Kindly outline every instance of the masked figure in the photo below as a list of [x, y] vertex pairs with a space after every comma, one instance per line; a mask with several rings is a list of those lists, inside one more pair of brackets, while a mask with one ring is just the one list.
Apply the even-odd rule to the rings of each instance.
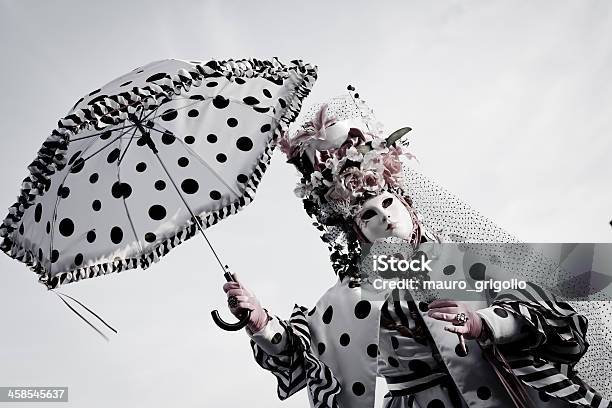
[[588, 349], [586, 317], [532, 282], [525, 289], [464, 301], [442, 298], [417, 290], [379, 289], [372, 284], [373, 268], [367, 254], [388, 252], [394, 260], [414, 260], [418, 254], [431, 260], [440, 274], [470, 281], [481, 279], [485, 268], [492, 270], [501, 266], [476, 262], [467, 267], [453, 262], [459, 247], [435, 256], [440, 245], [447, 242], [516, 242], [513, 238], [481, 217], [474, 216], [455, 202], [434, 200], [441, 192], [415, 172], [410, 171], [406, 163], [413, 159], [401, 137], [411, 129], [404, 128], [385, 138], [371, 111], [355, 93], [319, 106], [295, 135], [281, 139], [280, 147], [302, 175], [296, 191], [329, 248], [331, 262], [339, 280], [310, 308], [296, 304], [288, 320], [267, 312], [248, 288], [240, 282], [228, 282], [224, 286], [231, 312], [238, 316], [246, 309], [253, 311], [247, 329], [256, 362], [278, 378], [278, 398], [285, 399], [303, 388], [307, 388], [311, 407], [369, 408], [374, 406], [376, 376], [384, 377], [390, 390], [384, 397], [384, 408], [499, 407], [562, 407], [577, 406], [612, 407], [612, 403], [576, 375], [575, 366]]

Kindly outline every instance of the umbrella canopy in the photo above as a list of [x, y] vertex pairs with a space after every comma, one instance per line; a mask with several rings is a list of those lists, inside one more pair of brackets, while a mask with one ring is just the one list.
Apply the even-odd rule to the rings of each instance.
[[30, 266], [39, 276], [39, 281], [51, 289], [79, 280], [138, 267], [147, 268], [173, 248], [197, 233], [197, 221], [204, 229], [235, 213], [253, 200], [256, 189], [267, 167], [278, 137], [298, 115], [302, 101], [308, 94], [316, 78], [316, 68], [297, 60], [286, 65], [277, 60], [250, 60], [209, 61], [205, 63], [176, 60], [157, 61], [131, 71], [80, 99], [43, 144], [36, 158], [29, 167], [30, 173], [23, 182], [20, 195], [0, 227], [1, 247], [6, 254]]

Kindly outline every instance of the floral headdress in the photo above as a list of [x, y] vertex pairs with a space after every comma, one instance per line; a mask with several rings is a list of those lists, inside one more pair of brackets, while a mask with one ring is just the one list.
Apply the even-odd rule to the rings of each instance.
[[409, 159], [416, 158], [407, 150], [408, 142], [399, 140], [412, 129], [406, 126], [385, 137], [380, 123], [376, 121], [372, 111], [350, 85], [348, 94], [320, 105], [292, 137], [285, 133], [279, 142], [281, 150], [302, 175], [294, 191], [303, 201], [306, 212], [318, 221], [313, 224], [323, 232], [322, 240], [327, 243], [331, 252], [331, 259], [336, 273], [353, 275], [357, 273], [356, 264], [360, 251], [353, 226], [353, 218], [364, 202], [384, 191], [393, 192], [404, 197], [408, 197], [402, 189], [402, 157]]

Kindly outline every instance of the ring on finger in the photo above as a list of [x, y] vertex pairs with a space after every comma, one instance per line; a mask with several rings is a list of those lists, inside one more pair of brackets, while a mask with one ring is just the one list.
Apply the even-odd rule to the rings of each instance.
[[234, 295], [230, 295], [232, 296], [229, 296], [227, 301], [230, 308], [234, 308], [237, 307], [238, 303], [238, 300], [236, 296]]

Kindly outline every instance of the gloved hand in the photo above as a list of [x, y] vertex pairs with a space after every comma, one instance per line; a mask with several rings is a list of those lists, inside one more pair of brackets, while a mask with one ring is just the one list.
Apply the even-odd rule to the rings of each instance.
[[242, 317], [246, 310], [252, 310], [247, 326], [252, 333], [256, 333], [265, 327], [268, 321], [268, 313], [261, 307], [260, 303], [253, 293], [248, 289], [239, 281], [236, 273], [232, 273], [235, 282], [227, 282], [223, 285], [223, 289], [226, 293], [229, 300], [229, 296], [236, 296], [238, 303], [236, 307], [228, 307], [233, 315], [239, 318]]
[[463, 335], [468, 339], [475, 339], [479, 337], [483, 329], [483, 322], [481, 317], [464, 302], [447, 299], [439, 299], [430, 303], [428, 307], [428, 316], [442, 321], [446, 321], [452, 323], [458, 323], [456, 319], [457, 314], [464, 313], [468, 320], [462, 325], [449, 325], [443, 328], [450, 332]]

